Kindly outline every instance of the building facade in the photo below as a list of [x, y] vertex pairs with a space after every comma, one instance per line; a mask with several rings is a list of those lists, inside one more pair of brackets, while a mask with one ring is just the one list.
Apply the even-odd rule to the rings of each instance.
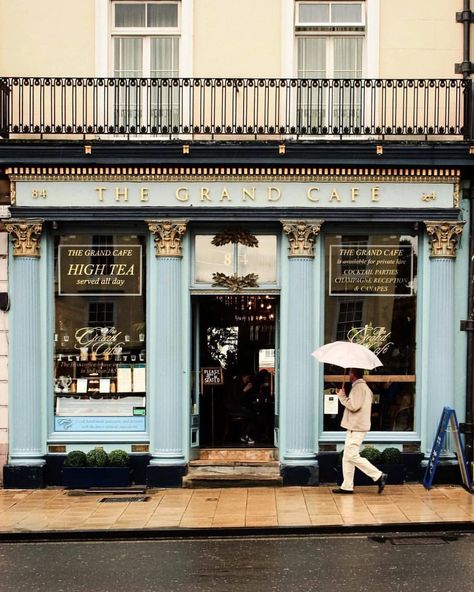
[[[275, 449], [284, 483], [318, 484], [322, 455], [341, 449], [344, 437], [334, 393], [345, 377], [342, 368], [318, 364], [311, 354], [322, 343], [348, 339], [363, 343], [378, 354], [384, 365], [368, 376], [374, 396], [370, 444], [429, 454], [443, 406], [452, 406], [468, 427], [471, 421], [470, 318], [472, 107], [469, 48], [463, 42], [463, 29], [470, 26], [468, 9], [459, 15], [443, 0], [409, 3], [404, 0], [324, 1], [265, 0], [221, 3], [214, 0], [108, 0], [17, 2], [0, 1], [0, 163], [2, 182], [5, 299], [1, 300], [5, 339], [0, 375], [5, 487], [37, 487], [58, 483], [58, 469], [68, 451], [123, 448], [135, 459], [137, 480], [152, 485], [178, 485], [203, 448], [224, 449], [250, 445]], [[252, 383], [253, 403], [242, 409], [242, 392]], [[447, 463], [454, 458], [448, 444], [444, 454]]]

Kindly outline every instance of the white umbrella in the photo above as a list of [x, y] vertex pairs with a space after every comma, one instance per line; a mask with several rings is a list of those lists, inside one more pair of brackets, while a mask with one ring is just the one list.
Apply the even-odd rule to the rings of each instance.
[[383, 365], [377, 356], [368, 348], [360, 344], [348, 341], [336, 341], [324, 345], [315, 350], [312, 354], [318, 361], [339, 366], [343, 368], [358, 368], [370, 370]]

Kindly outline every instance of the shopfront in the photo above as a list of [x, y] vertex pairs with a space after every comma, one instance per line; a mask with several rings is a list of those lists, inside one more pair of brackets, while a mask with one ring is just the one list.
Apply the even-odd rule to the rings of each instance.
[[465, 337], [457, 329], [466, 309], [468, 250], [461, 237], [469, 206], [459, 193], [459, 172], [450, 170], [424, 170], [214, 169], [60, 169], [9, 169], [12, 186], [12, 219], [6, 222], [12, 245], [10, 261], [10, 454], [5, 483], [48, 483], [48, 467], [73, 449], [122, 448], [146, 460], [145, 481], [150, 485], [179, 485], [190, 460], [198, 458], [200, 449], [248, 446], [244, 436], [249, 423], [235, 401], [249, 376], [258, 386], [251, 424], [253, 446], [276, 449], [283, 477], [298, 468], [301, 483], [318, 483], [318, 452], [341, 448], [344, 436], [339, 426], [341, 411], [332, 395], [345, 376], [342, 368], [319, 365], [310, 353], [324, 342], [349, 339], [365, 344], [379, 356], [384, 365], [367, 376], [374, 394], [371, 443], [428, 451], [444, 404], [464, 409], [465, 377]]

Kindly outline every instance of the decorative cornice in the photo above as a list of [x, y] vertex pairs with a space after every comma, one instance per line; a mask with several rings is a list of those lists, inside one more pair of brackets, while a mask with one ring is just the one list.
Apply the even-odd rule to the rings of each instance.
[[290, 244], [289, 249], [289, 257], [314, 257], [314, 244], [319, 233], [324, 220], [281, 220], [284, 232], [288, 235], [288, 239]]
[[182, 238], [185, 234], [188, 221], [187, 219], [182, 219], [166, 220], [146, 220], [150, 231], [154, 236], [156, 257], [182, 257], [182, 248], [181, 244]]
[[462, 232], [465, 221], [425, 221], [426, 230], [429, 237], [430, 247], [430, 258], [455, 258], [456, 254], [458, 239]]
[[6, 173], [13, 181], [135, 181], [139, 182], [154, 181], [204, 181], [236, 181], [240, 180], [265, 182], [272, 181], [347, 182], [456, 183], [460, 177], [460, 169], [428, 168], [318, 167], [247, 167], [183, 167], [179, 166], [161, 167], [94, 166], [84, 167], [33, 167], [8, 167]]
[[25, 220], [11, 219], [4, 222], [5, 228], [12, 238], [14, 250], [12, 254], [16, 257], [40, 258], [40, 242], [43, 220]]

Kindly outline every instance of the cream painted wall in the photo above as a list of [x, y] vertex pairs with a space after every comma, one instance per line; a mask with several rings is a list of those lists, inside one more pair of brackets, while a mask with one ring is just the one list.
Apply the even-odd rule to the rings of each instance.
[[246, 77], [277, 77], [281, 75], [281, 4], [279, 0], [241, 0], [237, 1], [221, 0], [194, 0], [194, 76], [199, 77], [241, 76]]
[[[0, 0], [0, 75], [43, 75], [94, 76], [96, 72], [96, 0]], [[193, 76], [281, 76], [283, 71], [281, 50], [284, 37], [287, 43], [293, 44], [293, 23], [286, 23], [288, 31], [282, 31], [282, 14], [289, 0], [193, 0], [194, 37], [192, 66]], [[454, 77], [454, 63], [462, 61], [462, 25], [455, 23], [455, 13], [462, 9], [462, 0], [380, 0], [380, 77]]]
[[454, 64], [463, 61], [463, 26], [455, 22], [455, 13], [462, 10], [463, 0], [380, 0], [380, 78], [409, 78], [413, 77], [426, 78], [460, 78], [454, 71]]
[[93, 0], [0, 0], [0, 75], [36, 76], [93, 76], [95, 71], [95, 4]]

